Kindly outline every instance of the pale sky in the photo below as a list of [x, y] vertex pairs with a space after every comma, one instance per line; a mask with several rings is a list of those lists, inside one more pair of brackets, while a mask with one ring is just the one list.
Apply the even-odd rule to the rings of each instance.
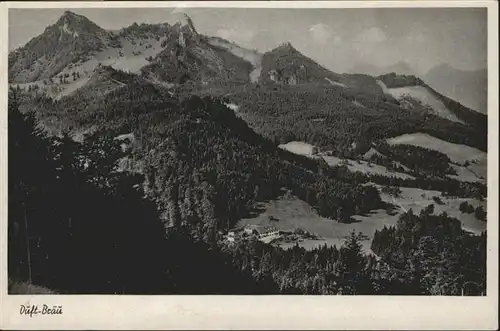
[[[299, 51], [317, 61], [322, 65], [336, 72], [346, 72], [358, 61], [379, 66], [386, 66], [404, 60], [420, 73], [424, 73], [436, 64], [445, 63], [462, 70], [475, 70], [487, 67], [487, 14], [484, 8], [387, 8], [345, 9], [341, 8], [299, 9], [190, 8], [183, 9], [193, 20], [198, 32], [212, 36], [219, 36], [237, 43], [245, 47], [265, 52], [286, 41], [290, 41]], [[172, 8], [159, 8], [88, 9], [70, 9], [75, 13], [83, 15], [105, 29], [119, 29], [134, 23], [157, 23], [164, 22], [175, 23], [180, 11]], [[55, 23], [66, 9], [9, 9], [9, 51], [21, 46], [33, 37], [42, 33], [47, 26]]]

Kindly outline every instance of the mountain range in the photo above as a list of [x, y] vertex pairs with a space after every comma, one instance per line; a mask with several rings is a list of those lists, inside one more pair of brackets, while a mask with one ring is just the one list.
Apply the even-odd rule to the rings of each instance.
[[442, 64], [434, 67], [425, 74], [423, 78], [427, 83], [441, 93], [457, 101], [470, 108], [485, 114], [487, 113], [487, 90], [488, 84], [487, 80], [488, 74], [486, 69], [471, 71], [465, 71], [457, 69], [447, 64]]
[[465, 72], [446, 65], [436, 66], [424, 75], [420, 75], [408, 63], [401, 61], [386, 67], [380, 67], [367, 63], [356, 63], [347, 74], [341, 75], [328, 70], [302, 54], [289, 43], [285, 43], [264, 54], [246, 49], [221, 38], [205, 36], [198, 33], [191, 19], [184, 13], [175, 24], [135, 24], [117, 31], [107, 31], [81, 15], [66, 10], [56, 23], [48, 27], [43, 33], [9, 54], [9, 82], [19, 84], [34, 83], [54, 97], [60, 97], [71, 93], [89, 80], [97, 65], [109, 65], [116, 69], [143, 75], [151, 81], [173, 84], [189, 82], [200, 86], [215, 85], [237, 85], [249, 83], [273, 83], [300, 84], [313, 82], [324, 84], [363, 85], [367, 86], [366, 81], [359, 84], [356, 75], [361, 74], [375, 77], [393, 72], [402, 75], [413, 75], [422, 77], [425, 82], [444, 95], [460, 102], [466, 106], [482, 112], [486, 111], [486, 71]]
[[448, 64], [440, 64], [433, 67], [426, 72], [423, 72], [411, 67], [407, 62], [400, 61], [395, 64], [383, 67], [374, 65], [369, 63], [358, 62], [347, 72], [352, 73], [360, 73], [375, 76], [391, 73], [396, 73], [406, 75], [413, 75], [421, 77], [427, 83], [441, 93], [451, 98], [476, 111], [486, 114], [487, 110], [487, 69], [468, 71], [457, 69]]
[[[460, 224], [477, 235], [485, 228], [485, 213], [480, 207], [477, 217], [458, 211], [459, 199], [483, 208], [486, 191], [487, 117], [440, 92], [439, 87], [411, 73], [403, 61], [394, 67], [397, 72], [335, 73], [300, 52], [288, 41], [264, 53], [247, 49], [225, 39], [201, 34], [186, 14], [175, 24], [135, 24], [117, 31], [106, 31], [83, 16], [66, 11], [59, 20], [25, 45], [9, 54], [9, 81], [13, 95], [8, 106], [34, 115], [37, 124], [48, 134], [69, 150], [75, 144], [92, 144], [92, 154], [83, 154], [107, 172], [103, 175], [77, 157], [74, 168], [62, 155], [66, 177], [75, 179], [73, 168], [83, 169], [98, 190], [106, 187], [108, 197], [117, 194], [116, 208], [124, 197], [115, 192], [130, 191], [127, 185], [134, 183], [155, 207], [165, 231], [188, 228], [194, 239], [208, 242], [210, 255], [236, 248], [231, 257], [221, 263], [226, 266], [234, 265], [264, 282], [278, 281], [282, 292], [297, 288], [294, 293], [335, 293], [338, 279], [310, 269], [283, 267], [281, 272], [254, 273], [253, 258], [279, 255], [286, 242], [275, 242], [252, 253], [243, 253], [247, 248], [223, 240], [231, 228], [251, 223], [277, 226], [298, 244], [321, 236], [328, 240], [341, 240], [348, 230], [363, 230], [374, 242], [375, 253], [396, 259], [403, 244], [427, 234], [438, 221], [449, 222], [448, 212], [459, 218], [453, 222], [454, 235], [463, 234]], [[99, 148], [119, 139], [127, 156], [111, 164]], [[122, 181], [118, 191], [107, 177], [115, 178], [116, 172], [137, 175], [133, 181]], [[137, 223], [133, 223], [120, 247], [129, 249]], [[324, 279], [332, 289], [296, 280], [311, 278]], [[87, 246], [89, 233], [100, 230], [90, 228], [79, 237]], [[104, 238], [102, 242], [109, 254], [117, 252]], [[66, 232], [67, 213], [62, 213], [60, 225]], [[47, 148], [34, 144], [43, 160]], [[105, 235], [114, 236], [119, 219]], [[53, 211], [44, 201], [41, 205], [51, 216]], [[23, 152], [14, 148], [11, 152], [28, 159]], [[443, 214], [433, 216], [434, 204]], [[416, 239], [411, 244], [414, 250], [422, 242]], [[25, 128], [18, 133], [30, 135], [32, 130]], [[397, 224], [399, 232], [384, 227]], [[201, 282], [189, 279], [189, 287]], [[270, 216], [280, 212], [280, 220]], [[169, 274], [166, 282], [177, 278]], [[70, 186], [77, 192], [81, 185]], [[79, 224], [87, 229], [84, 218]], [[92, 210], [80, 202], [83, 210]], [[126, 254], [120, 257], [126, 266]], [[411, 262], [397, 260], [397, 265]], [[24, 161], [26, 167], [37, 166]], [[112, 156], [121, 154], [111, 149]]]
[[[486, 118], [454, 100], [448, 95], [439, 93], [451, 74], [450, 68], [441, 68], [449, 74], [440, 80], [439, 69], [429, 71], [429, 82], [416, 77], [408, 64], [402, 61], [381, 71], [394, 70], [391, 74], [372, 75], [360, 73], [338, 74], [327, 69], [298, 51], [291, 43], [286, 42], [265, 53], [249, 50], [222, 38], [206, 36], [199, 33], [191, 19], [184, 13], [175, 24], [135, 24], [117, 31], [105, 30], [83, 16], [67, 11], [54, 24], [46, 28], [43, 33], [9, 54], [9, 81], [12, 86], [57, 100], [72, 99], [74, 103], [99, 97], [104, 98], [110, 93], [137, 81], [165, 90], [178, 98], [194, 94], [213, 97], [220, 97], [237, 106], [238, 112], [256, 132], [281, 143], [294, 137], [298, 140], [310, 139], [320, 147], [345, 152], [352, 152], [351, 147], [363, 141], [369, 142], [394, 132], [394, 127], [382, 126], [382, 131], [375, 134], [374, 127], [397, 115], [400, 123], [407, 117], [411, 124], [405, 122], [404, 127], [420, 128], [456, 143], [465, 143], [484, 149], [484, 137], [468, 138], [472, 131], [485, 126]], [[430, 122], [424, 123], [417, 119], [427, 120], [429, 116], [434, 116], [443, 129], [433, 128]], [[345, 117], [348, 125], [341, 130], [330, 121]], [[452, 136], [444, 131], [450, 126], [457, 126]], [[314, 135], [306, 128], [315, 120]], [[303, 102], [312, 95], [312, 102]], [[265, 121], [275, 125], [262, 125]], [[297, 118], [294, 122], [288, 123], [291, 118]], [[281, 99], [281, 106], [275, 103]]]
[[388, 66], [378, 66], [368, 63], [362, 62], [358, 62], [354, 64], [348, 72], [351, 73], [361, 73], [370, 75], [377, 76], [394, 72], [395, 73], [406, 75], [418, 75], [418, 72], [413, 68], [406, 62], [402, 61], [398, 61], [398, 62]]

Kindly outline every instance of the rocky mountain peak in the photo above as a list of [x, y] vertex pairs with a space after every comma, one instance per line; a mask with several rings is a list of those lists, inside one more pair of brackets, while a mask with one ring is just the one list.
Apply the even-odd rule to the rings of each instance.
[[279, 49], [292, 51], [296, 51], [296, 50], [293, 46], [290, 41], [288, 41], [281, 43], [278, 47]]
[[65, 32], [77, 35], [80, 33], [101, 33], [105, 31], [96, 24], [83, 15], [79, 15], [73, 12], [69, 11], [65, 11], [62, 15], [54, 25]]
[[176, 17], [176, 22], [174, 26], [175, 26], [181, 30], [187, 31], [190, 32], [195, 35], [199, 35], [196, 29], [192, 20], [189, 15], [185, 13], [182, 13]]

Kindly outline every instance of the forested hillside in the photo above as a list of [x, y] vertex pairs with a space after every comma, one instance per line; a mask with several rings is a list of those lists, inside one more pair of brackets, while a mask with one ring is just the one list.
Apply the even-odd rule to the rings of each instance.
[[252, 128], [272, 140], [281, 143], [295, 140], [308, 142], [342, 156], [351, 149], [354, 142], [358, 147], [356, 152], [364, 153], [368, 150], [371, 143], [377, 140], [406, 133], [423, 132], [447, 141], [472, 146], [485, 151], [487, 139], [484, 134], [479, 135], [476, 126], [452, 122], [429, 113], [422, 107], [413, 111], [402, 110], [397, 101], [379, 94], [361, 93], [357, 91], [336, 86], [318, 88], [318, 86], [283, 86], [272, 88], [258, 87], [232, 93], [227, 98], [237, 105]]
[[[260, 285], [248, 274], [239, 271], [227, 264], [227, 259], [214, 248], [196, 238], [183, 228], [174, 228], [166, 232], [153, 202], [144, 197], [142, 186], [143, 176], [117, 171], [118, 160], [125, 155], [121, 148], [121, 142], [100, 133], [87, 137], [84, 144], [74, 142], [69, 137], [51, 138], [44, 135], [37, 127], [37, 123], [32, 114], [23, 115], [17, 111], [16, 99], [11, 99], [9, 110], [9, 232], [9, 278], [18, 282], [23, 281], [47, 287], [58, 293], [105, 293], [128, 294], [197, 293], [259, 293]], [[197, 278], [203, 273], [203, 282]]]
[[385, 262], [400, 272], [400, 277], [404, 277], [406, 282], [411, 282], [415, 283], [414, 294], [420, 294], [447, 295], [445, 294], [460, 295], [467, 291], [475, 293], [486, 293], [486, 231], [479, 236], [472, 236], [463, 231], [459, 221], [450, 217], [446, 214], [434, 215], [434, 206], [430, 205], [418, 215], [414, 215], [411, 210], [401, 216], [396, 227], [384, 228], [376, 232], [372, 244], [372, 249]]
[[[367, 211], [377, 207], [376, 190], [353, 183], [346, 183], [340, 177], [327, 179], [319, 174], [316, 162], [294, 161], [299, 158], [280, 150], [270, 141], [256, 134], [229, 109], [216, 99], [192, 97], [182, 101], [176, 99], [163, 89], [139, 79], [132, 83], [119, 88], [100, 98], [81, 98], [77, 95], [46, 103], [39, 102], [39, 112], [42, 122], [46, 118], [63, 123], [63, 129], [74, 127], [82, 129], [105, 130], [110, 134], [133, 133], [136, 138], [136, 154], [144, 162], [149, 191], [159, 201], [170, 224], [185, 221], [189, 215], [210, 221], [210, 213], [188, 210], [190, 205], [199, 209], [204, 198], [214, 205], [214, 211], [219, 218], [218, 228], [226, 228], [250, 209], [254, 202], [275, 196], [284, 188], [292, 189], [296, 195], [303, 198], [310, 197], [310, 203], [324, 215], [335, 219], [346, 220], [357, 211]], [[191, 202], [200, 188], [204, 196]], [[306, 193], [313, 190], [316, 198]]]
[[[9, 259], [9, 277], [47, 287], [58, 293], [114, 293], [118, 294], [207, 293], [244, 293], [370, 294], [463, 294], [476, 295], [484, 292], [485, 238], [471, 236], [461, 230], [459, 222], [444, 215], [432, 216], [432, 205], [418, 217], [409, 213], [402, 218], [396, 229], [388, 229], [376, 234], [372, 249], [384, 258], [383, 262], [365, 256], [361, 253], [358, 235], [353, 234], [340, 249], [324, 247], [309, 252], [297, 247], [288, 251], [255, 241], [243, 242], [233, 247], [220, 243], [209, 229], [193, 230], [192, 224], [180, 225], [165, 229], [153, 203], [145, 197], [141, 187], [142, 176], [117, 171], [117, 160], [125, 155], [120, 142], [105, 134], [92, 134], [81, 145], [65, 136], [56, 139], [47, 137], [39, 130], [32, 114], [22, 115], [17, 109], [15, 95], [9, 106]], [[423, 223], [410, 236], [411, 242], [399, 239], [408, 237], [407, 222]], [[201, 207], [213, 218], [221, 217], [209, 203], [201, 201]], [[402, 263], [415, 257], [420, 264], [400, 272]], [[462, 254], [464, 247], [471, 247], [470, 257]], [[214, 183], [207, 178], [204, 185], [210, 186]], [[187, 103], [190, 109], [196, 109], [196, 104]], [[388, 236], [395, 239], [381, 240]]]

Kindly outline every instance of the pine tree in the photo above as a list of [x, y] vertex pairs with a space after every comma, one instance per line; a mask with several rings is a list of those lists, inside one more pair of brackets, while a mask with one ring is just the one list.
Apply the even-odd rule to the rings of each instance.
[[360, 233], [356, 234], [353, 230], [344, 243], [339, 252], [339, 263], [337, 267], [337, 270], [341, 280], [343, 294], [368, 294], [371, 288], [371, 283], [365, 270], [366, 266], [366, 260], [362, 252], [361, 240], [363, 237]]

